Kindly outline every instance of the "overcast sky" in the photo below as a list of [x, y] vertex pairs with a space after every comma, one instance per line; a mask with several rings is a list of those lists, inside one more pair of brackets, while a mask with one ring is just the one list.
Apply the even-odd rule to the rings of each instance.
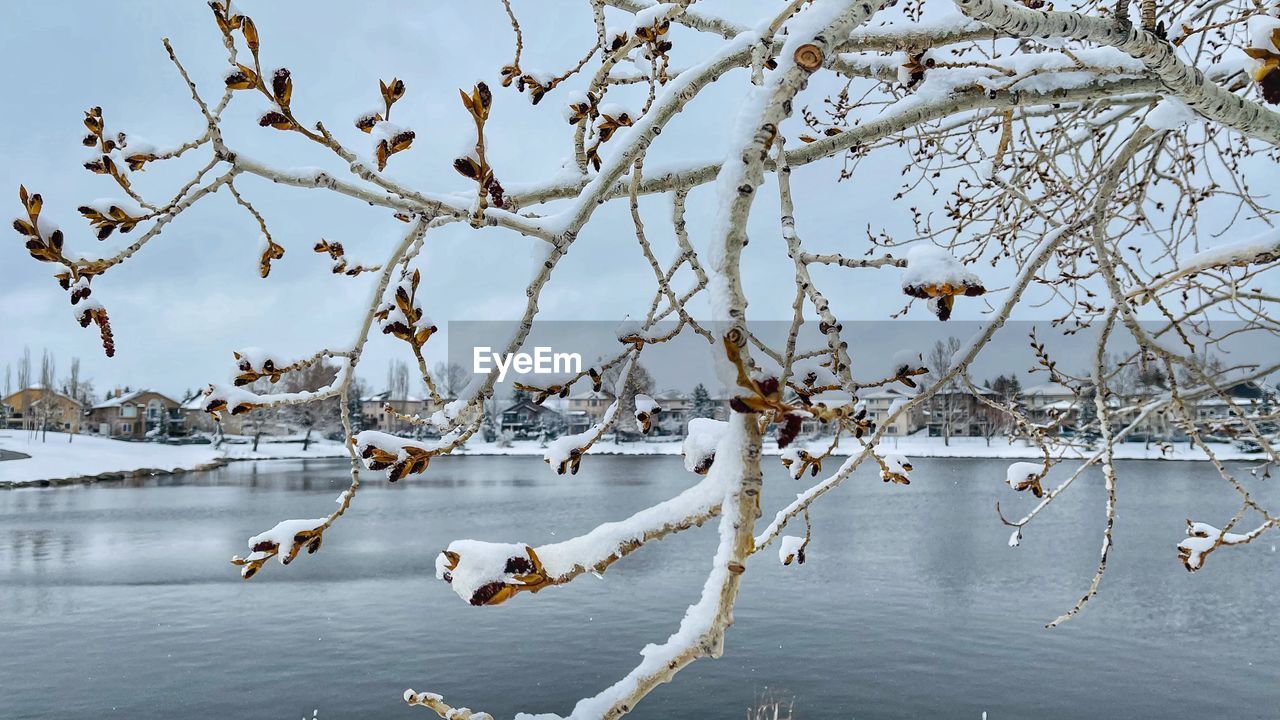
[[[255, 345], [290, 356], [351, 344], [374, 279], [332, 276], [327, 259], [310, 251], [319, 238], [341, 241], [354, 259], [379, 264], [406, 227], [388, 214], [343, 197], [244, 178], [237, 185], [264, 213], [275, 238], [288, 252], [265, 281], [257, 276], [258, 228], [223, 192], [199, 202], [134, 258], [93, 282], [94, 295], [110, 312], [118, 349], [115, 359], [104, 358], [95, 330], [76, 326], [66, 294], [52, 279], [52, 267], [31, 260], [15, 232], [0, 244], [0, 364], [15, 362], [23, 346], [55, 353], [61, 375], [74, 355], [101, 391], [116, 386], [148, 386], [173, 394], [229, 377], [232, 349]], [[288, 66], [294, 75], [294, 112], [308, 121], [322, 120], [351, 146], [367, 147], [369, 138], [352, 128], [352, 118], [377, 104], [378, 80], [400, 77], [409, 89], [392, 118], [418, 132], [413, 148], [391, 160], [389, 174], [428, 191], [466, 191], [470, 184], [451, 169], [451, 159], [470, 140], [471, 124], [455, 91], [484, 78], [496, 91], [490, 155], [500, 180], [509, 187], [553, 176], [570, 153], [572, 129], [562, 118], [563, 90], [531, 108], [526, 96], [498, 87], [498, 70], [511, 58], [511, 33], [499, 1], [360, 3], [307, 0], [242, 0], [262, 34], [264, 66]], [[220, 37], [204, 2], [124, 1], [82, 2], [7, 3], [0, 33], [0, 55], [13, 87], [0, 113], [0, 209], [18, 216], [17, 185], [44, 195], [46, 213], [65, 229], [71, 250], [107, 254], [132, 238], [115, 236], [100, 244], [74, 209], [88, 200], [121, 195], [111, 181], [82, 170], [83, 110], [101, 104], [108, 126], [167, 146], [199, 134], [203, 122], [160, 44], [167, 36], [208, 98], [218, 95], [225, 63]], [[459, 225], [431, 234], [420, 261], [429, 314], [441, 325], [450, 320], [514, 319], [522, 309], [534, 241], [497, 228], [478, 231]], [[645, 314], [653, 277], [635, 242], [624, 203], [601, 209], [558, 269], [540, 304], [545, 318], [605, 320]], [[905, 158], [863, 165], [853, 179], [836, 185], [839, 159], [799, 168], [794, 175], [800, 231], [813, 251], [862, 255], [868, 227], [904, 238], [911, 231], [908, 203], [891, 203]], [[699, 97], [661, 136], [647, 164], [722, 157], [725, 130], [749, 80], [738, 70]], [[526, 39], [525, 67], [558, 71], [574, 62], [592, 42], [591, 15], [581, 0], [516, 0]], [[776, 200], [765, 190], [752, 216], [745, 266], [753, 319], [782, 321], [790, 315], [792, 270], [777, 232]], [[229, 146], [282, 167], [317, 166], [341, 173], [332, 156], [296, 136], [256, 126], [264, 101], [245, 93], [224, 117]], [[883, 320], [903, 306], [897, 271], [829, 271], [815, 271], [842, 319]], [[207, 154], [135, 173], [135, 186], [155, 202], [169, 196]], [[664, 260], [674, 254], [668, 198], [656, 197], [642, 202], [655, 252]], [[389, 358], [404, 357], [403, 344], [379, 337], [367, 349], [361, 374], [380, 386]], [[699, 7], [752, 23], [778, 4], [767, 0], [701, 0]], [[705, 247], [714, 212], [709, 189], [691, 196], [690, 228], [695, 245]], [[678, 33], [672, 62], [678, 67], [696, 62], [712, 47], [710, 38]], [[957, 318], [980, 318], [985, 302], [960, 300]], [[1049, 311], [1028, 306], [1017, 317], [1043, 320]], [[803, 96], [802, 105], [820, 101], [821, 86]], [[432, 359], [444, 358], [444, 343], [432, 343]], [[791, 138], [801, 131], [793, 120], [784, 129]], [[930, 318], [918, 303], [909, 317]], [[1008, 278], [986, 277], [993, 289]]]

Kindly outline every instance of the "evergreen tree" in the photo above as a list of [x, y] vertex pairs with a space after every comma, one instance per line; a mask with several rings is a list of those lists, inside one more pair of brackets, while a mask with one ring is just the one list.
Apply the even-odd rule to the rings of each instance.
[[705, 386], [699, 383], [692, 392], [690, 413], [689, 414], [691, 418], [714, 418], [716, 413], [716, 406]]

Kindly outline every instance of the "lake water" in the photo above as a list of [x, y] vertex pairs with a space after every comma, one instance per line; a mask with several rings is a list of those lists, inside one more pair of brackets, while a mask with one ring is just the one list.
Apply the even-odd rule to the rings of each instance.
[[[563, 539], [672, 495], [692, 482], [676, 457], [591, 457], [577, 477], [559, 477], [531, 458], [473, 457], [434, 461], [427, 478], [392, 485], [372, 479], [317, 553], [284, 568], [272, 561], [256, 579], [244, 583], [227, 561], [250, 537], [284, 518], [322, 516], [346, 481], [345, 463], [330, 461], [239, 463], [210, 473], [121, 484], [0, 492], [0, 719], [299, 718], [317, 709], [322, 720], [435, 717], [400, 700], [405, 687], [442, 693], [447, 700], [507, 717], [516, 710], [568, 713], [574, 700], [609, 685], [632, 668], [644, 643], [663, 641], [698, 594], [714, 545], [714, 522], [645, 548], [607, 572], [490, 608], [469, 608], [432, 574], [434, 555], [453, 538], [541, 542]], [[1205, 463], [1131, 462], [1122, 464], [1116, 546], [1100, 595], [1074, 620], [1051, 632], [1042, 626], [1081, 595], [1097, 562], [1104, 498], [1099, 474], [1086, 476], [1030, 527], [1021, 548], [1009, 549], [993, 503], [1024, 511], [1031, 501], [1002, 486], [1005, 463], [987, 460], [920, 460], [909, 487], [886, 485], [865, 469], [816, 507], [807, 565], [782, 568], [773, 548], [750, 562], [724, 658], [697, 662], [640, 704], [633, 716], [644, 718], [739, 718], [762, 693], [793, 700], [797, 718], [1061, 718], [1280, 717], [1280, 571], [1279, 536], [1215, 552], [1202, 572], [1189, 575], [1175, 558], [1186, 517], [1220, 523], [1237, 509], [1232, 492]], [[764, 497], [766, 518], [802, 487], [769, 462]], [[1280, 498], [1280, 480], [1250, 480], [1249, 487], [1274, 508]]]

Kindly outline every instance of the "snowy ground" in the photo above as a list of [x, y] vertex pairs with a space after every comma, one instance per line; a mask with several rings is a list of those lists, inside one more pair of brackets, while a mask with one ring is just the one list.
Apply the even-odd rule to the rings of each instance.
[[142, 442], [128, 442], [87, 435], [77, 435], [70, 439], [63, 433], [48, 433], [46, 442], [21, 430], [0, 431], [0, 449], [31, 456], [21, 459], [0, 461], [0, 486], [48, 482], [116, 473], [131, 473], [143, 470], [167, 472], [195, 470], [227, 460], [340, 457], [346, 455], [343, 445], [332, 442], [312, 442], [307, 452], [302, 452], [302, 443], [260, 443], [258, 452], [252, 452], [252, 444], [229, 444], [218, 450], [207, 444], [176, 445]]
[[[49, 433], [47, 442], [29, 438], [25, 431], [0, 431], [0, 449], [31, 456], [24, 459], [0, 461], [0, 487], [149, 470], [167, 472], [196, 470], [226, 460], [256, 460], [343, 457], [347, 454], [342, 444], [330, 441], [313, 441], [305, 453], [301, 441], [261, 442], [256, 453], [250, 443], [228, 443], [218, 450], [209, 445], [172, 445], [119, 441], [84, 435], [75, 436], [70, 443], [66, 434]], [[1033, 446], [993, 438], [990, 444], [980, 438], [953, 438], [948, 446], [939, 438], [917, 436], [883, 440], [882, 449], [910, 457], [1041, 458], [1039, 450]], [[601, 442], [592, 447], [590, 454], [680, 455], [680, 440], [625, 443]], [[1122, 443], [1116, 451], [1119, 459], [1205, 460], [1204, 454], [1180, 442], [1169, 454], [1141, 443]], [[546, 447], [538, 441], [515, 441], [509, 448], [473, 440], [455, 454], [480, 455], [525, 455], [541, 457]], [[1255, 459], [1261, 456], [1243, 453], [1230, 444], [1212, 446], [1220, 459]], [[818, 454], [825, 450], [830, 440], [799, 440], [800, 446]], [[846, 440], [835, 454], [849, 454], [860, 449], [855, 440]], [[778, 454], [771, 442], [765, 446], [765, 454]]]

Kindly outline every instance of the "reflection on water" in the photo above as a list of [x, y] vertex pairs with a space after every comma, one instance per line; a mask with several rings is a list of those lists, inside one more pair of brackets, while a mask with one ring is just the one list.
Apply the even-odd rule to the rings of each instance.
[[[423, 481], [369, 484], [318, 554], [285, 568], [272, 563], [251, 583], [240, 582], [227, 560], [250, 536], [285, 518], [323, 515], [347, 480], [344, 463], [327, 461], [245, 462], [207, 473], [86, 487], [0, 492], [0, 718], [297, 718], [317, 707], [322, 718], [421, 718], [398, 700], [404, 687], [427, 688], [502, 717], [518, 710], [568, 712], [574, 699], [604, 688], [630, 669], [644, 644], [664, 640], [697, 595], [715, 543], [710, 525], [635, 553], [599, 580], [590, 577], [494, 608], [469, 608], [432, 576], [433, 555], [450, 540], [465, 537], [538, 543], [564, 539], [668, 497], [693, 482], [675, 457], [591, 458], [578, 477], [555, 477], [537, 458], [443, 458]], [[1123, 466], [1112, 567], [1096, 600], [1074, 621], [1052, 632], [1042, 625], [1077, 599], [1094, 569], [1103, 519], [1101, 478], [1087, 475], [1029, 530], [1021, 548], [1011, 550], [993, 507], [997, 498], [1013, 513], [1031, 502], [1002, 488], [1003, 462], [978, 460], [921, 460], [909, 487], [889, 486], [863, 470], [813, 512], [814, 536], [805, 566], [782, 568], [771, 551], [751, 562], [724, 659], [697, 663], [639, 707], [637, 718], [738, 717], [763, 692], [795, 699], [797, 717], [889, 718], [934, 717], [1048, 718], [1213, 716], [1273, 719], [1280, 715], [1280, 650], [1272, 628], [1280, 590], [1279, 537], [1215, 553], [1202, 572], [1189, 576], [1174, 557], [1186, 516], [1219, 522], [1236, 511], [1230, 490], [1205, 465], [1138, 461]], [[771, 467], [764, 498], [767, 515], [803, 486]], [[1280, 500], [1274, 481], [1248, 481], [1263, 501]]]

